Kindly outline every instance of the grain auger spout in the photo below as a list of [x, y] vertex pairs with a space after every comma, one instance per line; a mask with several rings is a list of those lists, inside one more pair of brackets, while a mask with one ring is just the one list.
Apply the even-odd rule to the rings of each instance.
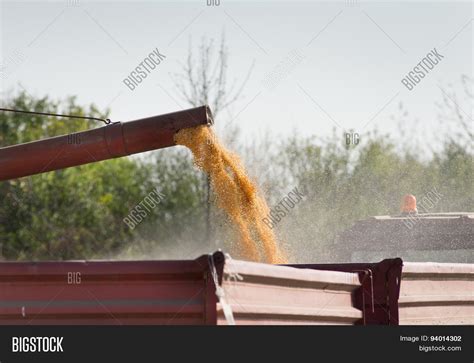
[[174, 136], [179, 130], [204, 125], [213, 125], [212, 113], [207, 105], [186, 110], [125, 122], [115, 122], [103, 127], [76, 133], [0, 148], [0, 181], [8, 180], [41, 173], [139, 153], [169, 147], [175, 145]]

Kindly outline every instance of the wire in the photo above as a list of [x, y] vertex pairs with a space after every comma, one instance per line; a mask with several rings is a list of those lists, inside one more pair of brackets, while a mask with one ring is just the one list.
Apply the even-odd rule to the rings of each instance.
[[112, 122], [109, 118], [105, 119], [92, 117], [84, 116], [70, 115], [60, 114], [41, 112], [31, 111], [19, 110], [3, 108], [0, 108], [0, 111], [13, 112], [19, 113], [30, 114], [49, 116], [55, 116], [69, 118], [85, 119], [99, 121], [103, 122], [107, 125], [111, 123]]

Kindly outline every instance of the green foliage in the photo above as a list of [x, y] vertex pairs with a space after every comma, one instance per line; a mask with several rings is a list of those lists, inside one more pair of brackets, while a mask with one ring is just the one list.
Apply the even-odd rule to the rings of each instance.
[[[132, 207], [140, 201], [152, 187], [150, 173], [147, 167], [130, 159], [123, 158], [52, 172], [0, 183], [0, 241], [3, 257], [10, 259], [66, 259], [89, 258], [102, 255], [118, 249], [130, 240], [132, 233], [122, 221]], [[41, 116], [0, 113], [0, 139], [4, 146], [87, 129], [93, 124], [87, 120], [63, 119]], [[55, 112], [102, 117], [92, 105], [87, 111], [76, 104], [73, 97], [65, 101], [63, 109], [59, 110], [59, 103], [47, 99], [33, 100], [22, 94], [8, 105], [9, 108], [47, 112]]]

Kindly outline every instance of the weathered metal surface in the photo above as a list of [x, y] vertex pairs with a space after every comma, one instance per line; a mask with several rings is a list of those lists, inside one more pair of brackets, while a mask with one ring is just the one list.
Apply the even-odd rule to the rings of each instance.
[[193, 261], [152, 261], [112, 262], [102, 261], [90, 262], [86, 261], [70, 262], [12, 262], [0, 263], [0, 324], [106, 324], [111, 325], [134, 324], [216, 324], [215, 310], [216, 302], [215, 291], [212, 281], [208, 279], [208, 270], [207, 255]]
[[[351, 273], [328, 271], [321, 271], [232, 260], [225, 263], [223, 273], [222, 286], [224, 290], [226, 302], [230, 305], [237, 325], [295, 324], [354, 324], [362, 318], [362, 312], [354, 306], [353, 300], [354, 292], [361, 287], [357, 273]], [[226, 324], [222, 305], [218, 304], [218, 324]]]
[[167, 114], [122, 123], [118, 122], [102, 127], [69, 135], [65, 135], [8, 147], [0, 148], [0, 181], [56, 170], [143, 152], [167, 147], [175, 145], [174, 138], [175, 133], [181, 129], [214, 123], [208, 106], [203, 106], [195, 108]]
[[362, 325], [398, 325], [399, 321], [398, 310], [398, 303], [402, 265], [402, 261], [399, 257], [394, 259], [387, 259], [377, 263], [326, 264], [311, 264], [289, 265], [290, 266], [300, 268], [358, 273], [361, 286], [354, 293], [354, 306], [363, 311], [363, 317], [355, 324]]
[[401, 259], [393, 259], [374, 264], [306, 265], [281, 266], [225, 259], [223, 252], [215, 252], [212, 264], [207, 255], [187, 261], [108, 261], [36, 262], [0, 262], [0, 324], [107, 324], [111, 325], [136, 324], [228, 324], [223, 312], [224, 305], [217, 301], [214, 276], [225, 293], [225, 301], [232, 312], [236, 324], [292, 324], [445, 324], [474, 324], [474, 269], [472, 264], [404, 263], [400, 285]]
[[448, 324], [452, 325], [467, 324], [474, 325], [474, 264], [417, 263], [404, 263], [399, 301], [400, 324], [407, 325], [423, 324], [432, 325]]
[[26, 262], [0, 262], [0, 324], [106, 324], [111, 325], [134, 324], [226, 324], [221, 304], [218, 304], [212, 271], [215, 265], [215, 276], [225, 292], [225, 298], [230, 306], [237, 324], [353, 324], [362, 318], [362, 312], [353, 305], [353, 293], [361, 286], [357, 274], [303, 269], [249, 262], [225, 260], [223, 252], [215, 252], [212, 264], [206, 255], [192, 261], [124, 261]]

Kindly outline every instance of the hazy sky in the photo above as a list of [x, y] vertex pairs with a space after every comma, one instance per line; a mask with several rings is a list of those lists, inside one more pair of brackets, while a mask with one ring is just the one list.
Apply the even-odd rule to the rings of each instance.
[[[473, 2], [397, 2], [235, 1], [221, 0], [220, 6], [206, 6], [206, 0], [165, 2], [71, 1], [56, 2], [1, 2], [1, 45], [0, 49], [2, 98], [8, 96], [10, 91], [23, 89], [35, 96], [48, 95], [56, 99], [75, 94], [81, 104], [93, 103], [103, 108], [110, 106], [112, 121], [129, 120], [178, 110], [187, 105], [178, 98], [169, 74], [179, 69], [179, 63], [185, 60], [190, 36], [196, 44], [202, 36], [218, 38], [224, 30], [230, 52], [229, 69], [230, 80], [244, 78], [251, 63], [255, 62], [253, 73], [243, 93], [243, 98], [217, 121], [223, 123], [232, 119], [240, 123], [246, 136], [260, 136], [269, 131], [281, 136], [295, 129], [304, 134], [329, 135], [334, 126], [340, 131], [351, 128], [362, 134], [375, 127], [384, 132], [391, 132], [397, 128], [390, 115], [397, 115], [400, 101], [410, 113], [403, 126], [408, 130], [416, 130], [420, 142], [428, 142], [433, 131], [445, 132], [450, 125], [439, 125], [434, 103], [442, 99], [440, 87], [446, 87], [451, 83], [461, 96], [461, 74], [473, 74]], [[121, 82], [155, 48], [167, 57], [133, 92]], [[434, 48], [444, 57], [412, 91], [407, 90], [400, 81]], [[460, 101], [460, 107], [473, 118], [471, 105]], [[276, 83], [269, 89], [264, 80], [272, 75]], [[298, 54], [297, 61], [287, 63], [292, 54]]]

